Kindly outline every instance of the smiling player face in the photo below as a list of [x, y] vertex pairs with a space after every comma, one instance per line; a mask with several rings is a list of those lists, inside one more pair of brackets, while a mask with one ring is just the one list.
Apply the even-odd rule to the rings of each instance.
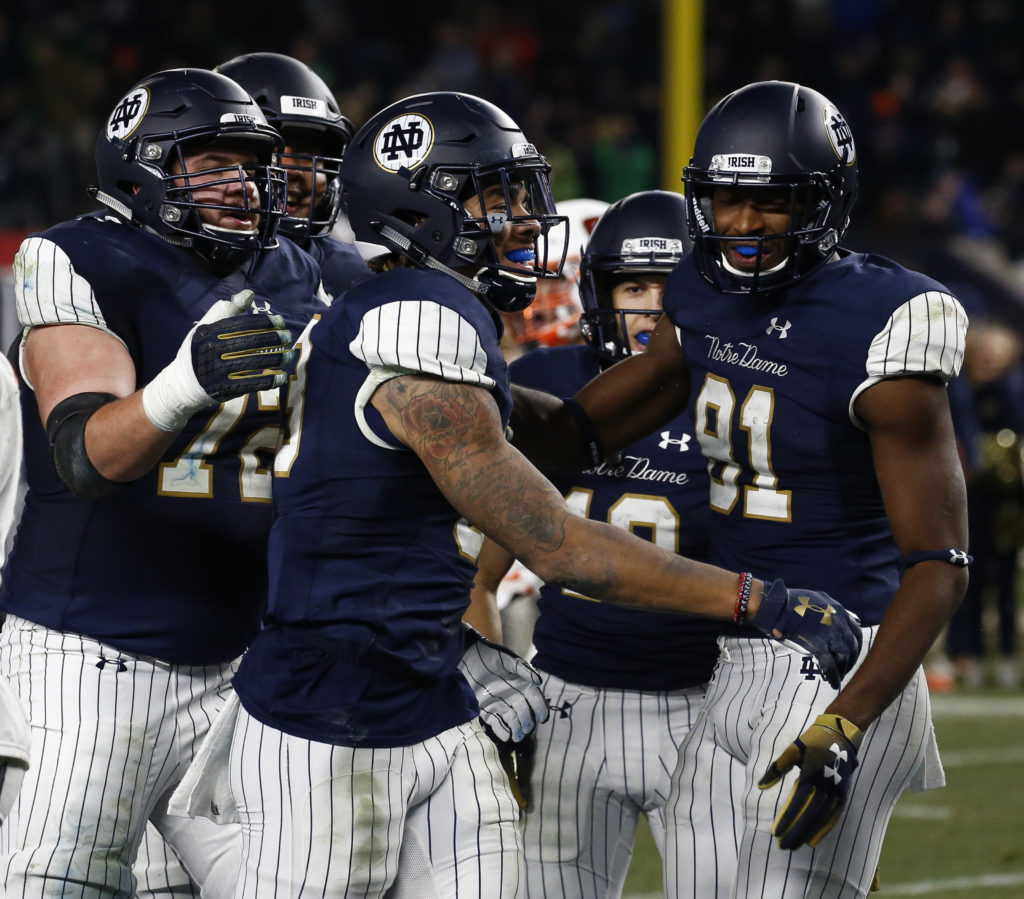
[[[189, 187], [193, 202], [200, 204], [199, 214], [204, 225], [216, 229], [255, 234], [259, 223], [260, 199], [256, 184], [251, 178], [252, 168], [258, 164], [256, 154], [243, 148], [207, 147], [184, 153], [185, 174], [176, 161], [172, 165], [172, 174], [182, 174], [175, 181], [175, 187]], [[239, 174], [239, 166], [245, 174], [245, 181]]]
[[712, 198], [712, 207], [716, 235], [735, 239], [719, 242], [720, 251], [727, 266], [738, 272], [752, 274], [771, 270], [784, 262], [793, 249], [792, 238], [772, 240], [770, 236], [791, 231], [793, 219], [790, 190], [786, 188], [735, 186], [715, 188]]
[[505, 221], [499, 232], [492, 232], [494, 245], [501, 264], [533, 274], [536, 257], [534, 241], [541, 231], [540, 224], [536, 219], [530, 218], [531, 212], [528, 201], [529, 195], [525, 185], [514, 182], [509, 185], [508, 202], [501, 182], [484, 187], [482, 191], [483, 203], [478, 195], [468, 198], [464, 204], [467, 212], [475, 218], [481, 218], [494, 214], [520, 218], [517, 222]]

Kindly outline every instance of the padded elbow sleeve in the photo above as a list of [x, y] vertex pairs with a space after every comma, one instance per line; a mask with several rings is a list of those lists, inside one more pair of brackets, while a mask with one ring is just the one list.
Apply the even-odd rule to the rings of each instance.
[[48, 416], [46, 428], [52, 459], [58, 475], [71, 491], [81, 498], [91, 500], [99, 499], [113, 491], [119, 484], [106, 478], [96, 470], [88, 456], [85, 444], [85, 428], [90, 417], [99, 408], [116, 400], [116, 396], [105, 393], [84, 392], [70, 396], [56, 405]]

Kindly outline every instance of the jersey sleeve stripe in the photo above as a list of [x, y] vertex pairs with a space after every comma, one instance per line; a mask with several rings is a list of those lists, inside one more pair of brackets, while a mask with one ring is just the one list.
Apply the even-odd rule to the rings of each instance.
[[932, 290], [915, 296], [899, 307], [889, 319], [885, 327], [872, 341], [865, 364], [870, 381], [905, 374], [928, 374], [937, 376], [946, 381], [958, 374], [963, 360], [967, 316], [959, 302], [949, 294]]
[[15, 258], [15, 291], [18, 318], [23, 327], [61, 323], [74, 323], [93, 326], [108, 330], [91, 286], [86, 279], [76, 272], [67, 254], [56, 244], [44, 238], [29, 237], [22, 244]]
[[431, 374], [447, 380], [492, 388], [496, 382], [486, 374], [487, 357], [476, 331], [471, 324], [455, 310], [430, 301], [395, 301], [367, 312], [360, 324], [359, 332], [350, 345], [350, 351], [372, 368], [381, 366]]

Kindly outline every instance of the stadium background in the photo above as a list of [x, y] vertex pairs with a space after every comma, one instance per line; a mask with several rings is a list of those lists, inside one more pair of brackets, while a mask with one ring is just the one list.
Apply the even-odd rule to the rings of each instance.
[[[406, 0], [400, 4], [299, 0], [286, 4], [233, 0], [138, 4], [125, 0], [7, 0], [0, 9], [0, 333], [5, 349], [16, 330], [9, 265], [24, 234], [93, 208], [83, 188], [92, 181], [95, 134], [114, 103], [137, 78], [165, 67], [209, 66], [251, 50], [277, 50], [305, 60], [323, 76], [356, 126], [393, 99], [423, 90], [458, 89], [485, 96], [509, 112], [551, 161], [556, 198], [588, 196], [611, 201], [632, 191], [658, 187], [681, 190], [679, 179], [699, 117], [717, 98], [749, 81], [777, 78], [808, 83], [837, 103], [851, 124], [859, 150], [861, 194], [846, 245], [883, 253], [941, 279], [960, 296], [974, 321], [991, 316], [1024, 333], [1024, 70], [1019, 47], [1024, 28], [1024, 7], [1016, 0], [597, 0], [581, 3]], [[1024, 895], [1024, 822], [1005, 792], [1020, 766], [1021, 698], [985, 691], [939, 698], [938, 734], [951, 760], [949, 790], [901, 802], [883, 857], [883, 895], [1011, 897]], [[644, 839], [629, 883], [633, 895], [658, 895], [657, 863]]]

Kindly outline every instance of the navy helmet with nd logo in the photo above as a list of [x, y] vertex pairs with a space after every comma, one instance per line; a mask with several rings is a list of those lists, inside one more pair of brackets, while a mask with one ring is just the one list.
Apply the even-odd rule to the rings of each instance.
[[[275, 245], [277, 227], [284, 211], [285, 177], [275, 163], [283, 143], [279, 134], [270, 126], [254, 100], [231, 78], [201, 69], [175, 69], [155, 73], [137, 83], [116, 104], [98, 136], [96, 146], [97, 185], [89, 193], [124, 219], [150, 230], [219, 267], [235, 268], [263, 248]], [[250, 230], [232, 230], [205, 224], [201, 211], [212, 203], [201, 201], [180, 175], [187, 170], [185, 154], [190, 151], [220, 143], [252, 150], [257, 163], [243, 171], [238, 165], [205, 172], [224, 184], [243, 179], [255, 185], [259, 195], [257, 226]]]
[[[694, 245], [694, 261], [703, 278], [723, 292], [740, 294], [779, 289], [813, 273], [832, 256], [847, 227], [857, 190], [857, 155], [851, 130], [840, 110], [818, 91], [791, 82], [765, 81], [747, 85], [726, 96], [711, 109], [698, 130], [692, 158], [682, 173], [687, 199], [688, 230]], [[763, 189], [786, 193], [791, 218], [788, 232], [755, 238], [759, 248], [762, 240], [790, 240], [790, 251], [784, 261], [761, 270], [761, 250], [756, 253], [758, 263], [746, 271], [738, 271], [725, 259], [728, 246], [750, 243], [750, 236], [724, 236], [716, 230], [712, 199], [715, 190], [722, 189]]]
[[[548, 180], [550, 166], [523, 134], [518, 125], [496, 106], [475, 96], [453, 92], [432, 92], [402, 99], [376, 114], [356, 133], [341, 164], [343, 206], [361, 252], [368, 259], [389, 254], [399, 254], [414, 266], [444, 271], [464, 283], [501, 312], [519, 311], [533, 301], [537, 279], [558, 277], [566, 251], [564, 232], [560, 246], [549, 246], [550, 228], [566, 220], [556, 214]], [[524, 259], [533, 269], [504, 264], [493, 239], [505, 226], [529, 220], [540, 225], [532, 259]], [[497, 185], [505, 191], [505, 208], [471, 216], [464, 205], [470, 198], [479, 197], [481, 211], [488, 208], [483, 192]], [[519, 197], [527, 215], [514, 216], [512, 196]]]

